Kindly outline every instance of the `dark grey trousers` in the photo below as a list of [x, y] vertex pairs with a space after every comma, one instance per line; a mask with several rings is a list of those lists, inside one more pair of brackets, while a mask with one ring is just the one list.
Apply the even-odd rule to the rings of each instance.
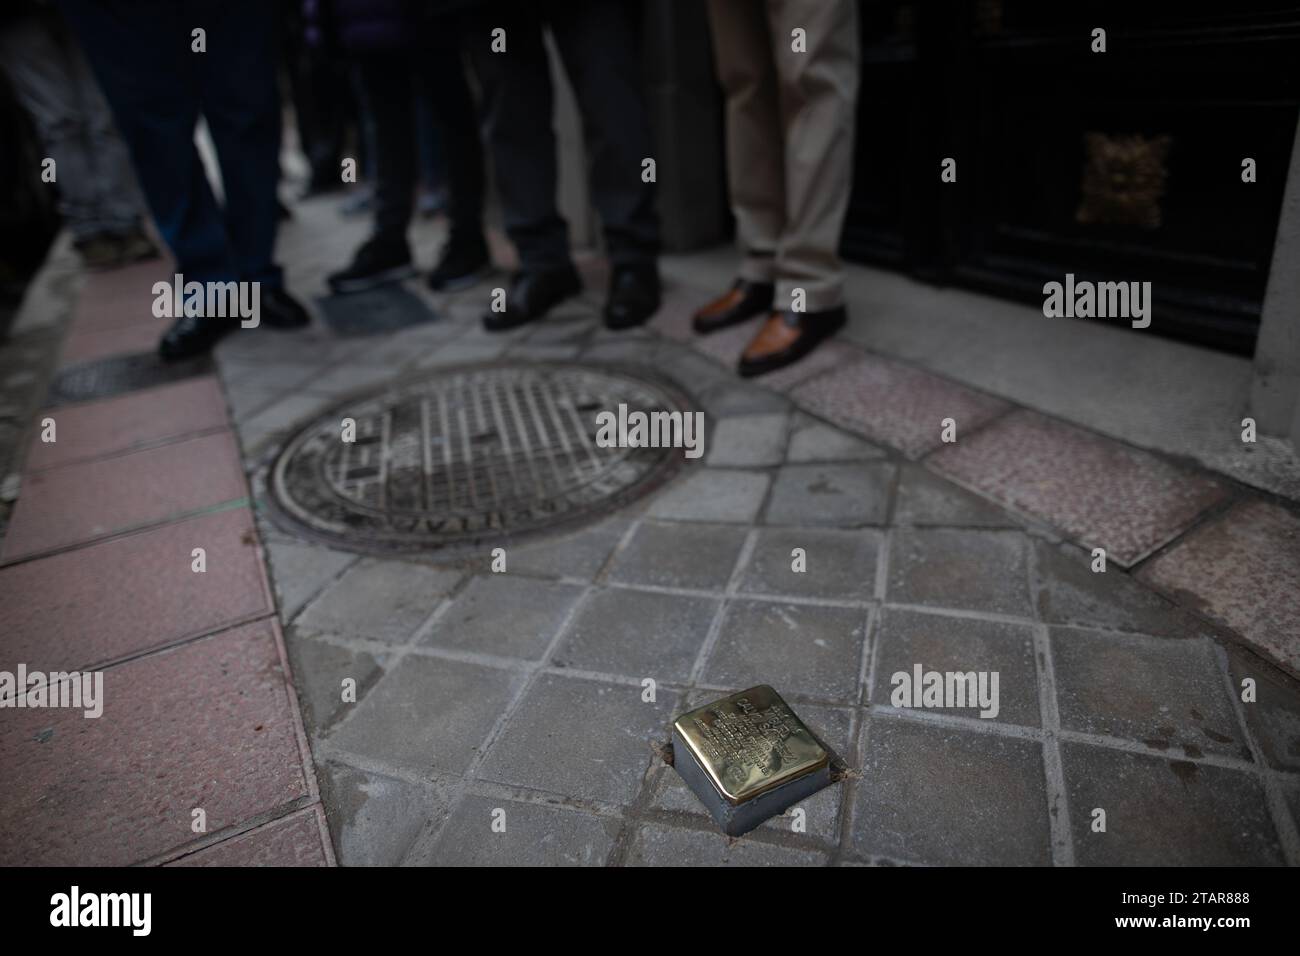
[[[637, 23], [640, 5], [622, 0], [530, 0], [526, 3], [490, 4], [470, 19], [463, 37], [482, 87], [485, 136], [491, 151], [508, 234], [517, 249], [524, 269], [563, 267], [570, 263], [567, 226], [556, 206], [557, 174], [556, 141], [553, 128], [553, 93], [542, 29], [549, 27], [580, 109], [589, 161], [593, 201], [600, 216], [607, 253], [615, 266], [652, 264], [660, 243], [653, 183], [642, 182], [642, 162], [654, 154], [644, 94]], [[506, 30], [506, 53], [492, 53], [492, 30]]]

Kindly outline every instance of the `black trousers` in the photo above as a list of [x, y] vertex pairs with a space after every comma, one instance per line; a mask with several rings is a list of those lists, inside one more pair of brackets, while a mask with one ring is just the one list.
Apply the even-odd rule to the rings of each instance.
[[[304, 26], [298, 4], [283, 2], [279, 5], [281, 17], [280, 41], [282, 62], [288, 81], [300, 144], [310, 167], [310, 186], [339, 186], [340, 161], [345, 153], [349, 128], [356, 126], [356, 109], [347, 65], [324, 49], [308, 45], [304, 40]], [[367, 157], [358, 156], [358, 165], [364, 169]], [[358, 136], [358, 146], [363, 146], [364, 137]]]
[[[557, 172], [556, 143], [553, 128], [553, 93], [542, 28], [549, 27], [579, 106], [591, 168], [591, 192], [601, 219], [607, 252], [614, 265], [652, 264], [660, 243], [653, 184], [642, 181], [642, 160], [655, 157], [644, 95], [637, 21], [640, 5], [619, 0], [529, 0], [491, 5], [468, 20], [463, 37], [482, 87], [485, 137], [490, 146], [507, 230], [525, 269], [561, 267], [570, 263], [567, 227], [556, 206]], [[492, 30], [498, 27], [506, 30], [507, 53], [492, 53]]]
[[[276, 7], [261, 0], [62, 0], [59, 7], [80, 39], [126, 142], [155, 222], [187, 281], [245, 280], [279, 287], [283, 278], [272, 257], [278, 219], [276, 188], [279, 180], [280, 104], [276, 78]], [[194, 143], [194, 129], [200, 115], [206, 119], [217, 153], [225, 195], [224, 209], [216, 203]], [[191, 53], [191, 30], [204, 27], [208, 52]]]
[[375, 126], [376, 190], [375, 236], [403, 240], [413, 214], [414, 192], [418, 177], [415, 96], [417, 85], [425, 90], [440, 130], [446, 164], [452, 241], [477, 241], [481, 236], [484, 193], [484, 161], [475, 109], [454, 32], [448, 29], [445, 45], [404, 55], [383, 54], [357, 58], [360, 75]]

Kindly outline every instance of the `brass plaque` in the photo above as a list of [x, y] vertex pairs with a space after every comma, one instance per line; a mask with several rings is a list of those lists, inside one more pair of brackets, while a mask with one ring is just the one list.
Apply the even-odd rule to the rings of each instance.
[[740, 804], [774, 788], [823, 767], [829, 760], [829, 754], [771, 686], [761, 685], [700, 707], [677, 718], [673, 726], [723, 797], [733, 805]]

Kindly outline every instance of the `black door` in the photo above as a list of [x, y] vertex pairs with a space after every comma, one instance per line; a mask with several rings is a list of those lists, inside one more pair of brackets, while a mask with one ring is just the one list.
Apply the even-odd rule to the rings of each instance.
[[[910, 2], [866, 2], [862, 7], [863, 54], [855, 183], [843, 240], [846, 258], [894, 265], [931, 282], [963, 284], [1041, 304], [1043, 283], [1073, 273], [1077, 279], [1151, 281], [1155, 316], [1150, 331], [1248, 354], [1253, 347], [1300, 105], [1300, 4], [1259, 0], [1184, 0], [1174, 3], [1043, 0], [921, 0]], [[956, 183], [941, 182], [941, 162], [956, 159]], [[1095, 28], [1105, 29], [1106, 52], [1092, 52]], [[1243, 161], [1254, 160], [1256, 182], [1243, 182]]]

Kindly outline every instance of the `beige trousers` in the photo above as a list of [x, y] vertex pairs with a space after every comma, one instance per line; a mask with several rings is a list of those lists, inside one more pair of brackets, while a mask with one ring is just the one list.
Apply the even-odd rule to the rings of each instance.
[[[747, 280], [776, 283], [776, 308], [790, 309], [795, 288], [805, 289], [807, 312], [833, 308], [843, 304], [843, 269], [837, 251], [851, 186], [856, 102], [859, 72], [856, 0], [709, 0], [708, 7], [717, 71], [726, 96], [726, 137], [730, 199], [745, 257], [739, 274]], [[797, 52], [796, 30], [803, 30], [804, 52]]]

